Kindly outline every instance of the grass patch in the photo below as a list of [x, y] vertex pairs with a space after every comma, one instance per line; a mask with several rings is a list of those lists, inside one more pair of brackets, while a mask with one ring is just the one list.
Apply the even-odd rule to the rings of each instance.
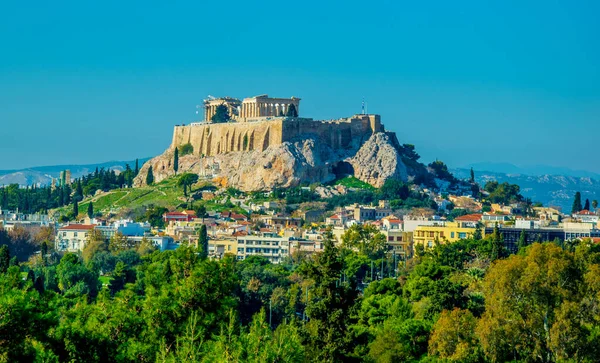
[[341, 179], [339, 179], [333, 182], [333, 185], [342, 185], [351, 188], [369, 190], [375, 190], [376, 188], [369, 184], [362, 181], [358, 179], [353, 176], [349, 176]]
[[113, 277], [109, 276], [100, 276], [99, 279], [103, 286], [108, 286]]

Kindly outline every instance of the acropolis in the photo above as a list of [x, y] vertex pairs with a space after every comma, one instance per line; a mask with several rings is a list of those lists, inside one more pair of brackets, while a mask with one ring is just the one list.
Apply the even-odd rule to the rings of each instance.
[[[171, 149], [186, 144], [191, 144], [196, 156], [212, 156], [232, 152], [259, 150], [264, 151], [270, 146], [312, 135], [317, 137], [327, 145], [334, 149], [342, 149], [351, 147], [353, 142], [360, 144], [365, 141], [374, 133], [384, 131], [379, 115], [359, 114], [350, 117], [333, 120], [313, 120], [312, 118], [300, 117], [300, 98], [272, 98], [265, 94], [240, 100], [232, 97], [211, 98], [204, 100], [204, 121], [196, 122], [186, 125], [175, 127]], [[217, 123], [211, 121], [219, 105], [225, 105], [231, 118], [231, 122]], [[295, 116], [289, 116], [291, 107]]]

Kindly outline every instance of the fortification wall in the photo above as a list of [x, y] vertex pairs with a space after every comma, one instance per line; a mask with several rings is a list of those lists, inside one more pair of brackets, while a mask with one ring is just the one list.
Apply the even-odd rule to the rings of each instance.
[[378, 116], [360, 115], [352, 118], [335, 121], [314, 121], [310, 119], [274, 119], [261, 121], [233, 123], [175, 126], [171, 149], [188, 143], [192, 145], [196, 155], [212, 156], [231, 152], [257, 150], [264, 151], [271, 145], [278, 145], [286, 141], [290, 141], [302, 135], [311, 134], [316, 135], [320, 140], [334, 149], [347, 148], [351, 146], [353, 139], [366, 140], [374, 132], [384, 131]]

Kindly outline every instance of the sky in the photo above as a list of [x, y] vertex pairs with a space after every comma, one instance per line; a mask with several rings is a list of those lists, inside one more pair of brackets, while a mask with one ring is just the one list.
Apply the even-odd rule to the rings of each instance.
[[108, 1], [0, 2], [0, 170], [44, 165], [92, 163], [158, 155], [171, 144], [173, 125], [197, 121], [196, 108], [207, 95], [243, 98], [265, 93], [275, 97], [301, 97], [301, 116], [323, 119], [340, 118], [360, 112], [363, 98], [370, 113], [380, 114], [386, 129], [396, 132], [399, 142], [415, 144], [423, 161], [444, 160], [451, 168], [479, 162], [507, 162], [519, 165], [541, 164], [600, 172], [596, 143], [600, 130], [600, 36], [600, 1], [352, 1], [232, 1], [216, 1]]

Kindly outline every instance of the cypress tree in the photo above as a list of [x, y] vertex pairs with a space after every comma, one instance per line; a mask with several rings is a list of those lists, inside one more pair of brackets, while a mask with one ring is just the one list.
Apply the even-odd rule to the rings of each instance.
[[525, 230], [522, 230], [517, 244], [518, 250], [520, 250], [525, 247], [526, 247], [527, 243], [526, 238], [526, 234]]
[[134, 176], [137, 176], [139, 173], [139, 161], [140, 160], [136, 159], [135, 164]]
[[154, 178], [153, 173], [152, 166], [150, 166], [147, 173], [146, 180], [146, 184], [148, 185], [152, 185], [154, 182]]
[[73, 214], [76, 219], [79, 214], [78, 203], [76, 199], [73, 204]]
[[177, 174], [179, 167], [179, 152], [177, 147], [176, 146], [174, 153], [174, 160], [173, 169], [174, 167], [175, 174]]
[[2, 245], [1, 247], [0, 245], [0, 273], [6, 273], [8, 269], [10, 266], [10, 253], [8, 248], [6, 245]]
[[581, 193], [580, 192], [576, 192], [572, 208], [572, 214], [577, 213], [582, 210], [581, 195]]
[[584, 210], [585, 210], [589, 211], [590, 209], [590, 203], [589, 199], [586, 199], [583, 209]]
[[91, 200], [89, 204], [88, 203], [87, 213], [89, 218], [92, 218], [94, 214], [93, 202], [92, 204]]
[[471, 166], [470, 173], [470, 182], [473, 183], [475, 182], [475, 176], [473, 168]]
[[200, 257], [203, 258], [207, 258], [208, 256], [208, 238], [206, 225], [203, 224], [200, 228], [199, 233], [199, 240], [198, 245], [201, 250], [200, 253]]

